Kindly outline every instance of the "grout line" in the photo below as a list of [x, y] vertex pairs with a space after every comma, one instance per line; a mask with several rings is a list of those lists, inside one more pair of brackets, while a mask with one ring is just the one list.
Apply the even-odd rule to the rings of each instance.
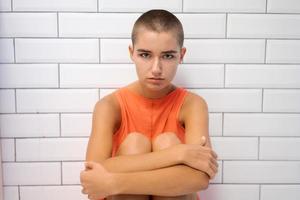
[[13, 6], [14, 2], [13, 4], [13, 0], [11, 0], [11, 12], [13, 12], [14, 11]]
[[60, 75], [60, 62], [58, 65], [58, 88], [61, 88], [61, 84], [60, 79], [61, 78]]
[[13, 51], [14, 55], [14, 63], [16, 63], [16, 51], [15, 38], [13, 38], [13, 47], [14, 53]]
[[265, 90], [266, 89], [262, 88], [262, 94], [261, 107], [261, 112], [264, 112], [264, 96]]
[[101, 12], [100, 11], [99, 6], [99, 0], [97, 0], [97, 13]]
[[181, 11], [183, 14], [184, 10], [184, 0], [182, 0], [181, 3], [182, 6], [181, 9], [182, 7]]
[[16, 144], [16, 140], [18, 139], [14, 138], [14, 162], [17, 162], [16, 156], [17, 158]]
[[14, 93], [15, 107], [15, 113], [18, 113], [17, 108], [17, 89], [14, 89]]
[[20, 185], [16, 186], [18, 187], [18, 199], [21, 200], [21, 194], [20, 189]]
[[222, 136], [224, 136], [224, 118], [225, 120], [224, 116], [224, 112], [222, 112]]
[[267, 62], [267, 47], [268, 39], [265, 39], [265, 43], [264, 56], [264, 64], [268, 63]]
[[[228, 29], [228, 13], [226, 13], [226, 17], [225, 21], [226, 19], [225, 24], [225, 38], [228, 38], [227, 34], [228, 35], [227, 33]], [[231, 39], [231, 38], [230, 37], [230, 39]]]
[[259, 184], [259, 200], [261, 200], [261, 184]]
[[261, 137], [259, 135], [258, 138], [258, 156], [257, 160], [260, 161], [260, 141]]
[[266, 0], [265, 8], [265, 12], [267, 15], [268, 11], [268, 0]]
[[57, 11], [57, 38], [59, 38], [59, 13]]
[[61, 180], [61, 185], [63, 185], [63, 161], [61, 161], [60, 164]]
[[61, 113], [59, 113], [59, 137], [62, 137], [62, 126], [61, 123], [62, 125], [61, 120]]
[[[98, 52], [99, 60], [99, 64], [101, 64], [101, 40], [99, 37], [98, 41], [99, 39], [98, 46]], [[97, 64], [98, 64], [98, 63], [97, 62]]]
[[223, 73], [224, 71], [223, 82], [223, 87], [225, 90], [226, 86], [226, 64], [222, 65], [224, 66], [224, 70]]

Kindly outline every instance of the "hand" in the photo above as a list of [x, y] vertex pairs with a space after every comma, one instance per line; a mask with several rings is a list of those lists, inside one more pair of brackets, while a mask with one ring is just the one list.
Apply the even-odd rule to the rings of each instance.
[[80, 179], [82, 187], [83, 187], [82, 192], [84, 194], [88, 194], [88, 198], [91, 200], [98, 200], [114, 194], [113, 174], [107, 171], [101, 164], [94, 162], [86, 162], [85, 165], [85, 170], [80, 172]]
[[206, 138], [204, 136], [200, 139], [202, 139], [201, 144], [184, 144], [183, 153], [183, 164], [187, 165], [194, 168], [198, 170], [200, 170], [208, 174], [211, 180], [212, 179], [213, 179], [218, 170], [217, 155], [211, 148], [205, 146], [206, 142]]

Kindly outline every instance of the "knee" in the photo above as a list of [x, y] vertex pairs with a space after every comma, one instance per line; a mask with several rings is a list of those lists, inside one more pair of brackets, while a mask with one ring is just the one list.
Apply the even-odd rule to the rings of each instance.
[[152, 147], [153, 151], [157, 151], [160, 150], [173, 146], [177, 144], [180, 144], [181, 142], [178, 137], [177, 137], [175, 133], [171, 132], [165, 132], [167, 133], [163, 133], [157, 136], [152, 143]]
[[151, 143], [149, 139], [145, 136], [140, 133], [136, 132], [135, 132], [128, 134], [124, 141], [122, 143], [119, 147], [118, 151], [117, 151], [116, 155], [125, 155], [142, 154], [151, 152]]

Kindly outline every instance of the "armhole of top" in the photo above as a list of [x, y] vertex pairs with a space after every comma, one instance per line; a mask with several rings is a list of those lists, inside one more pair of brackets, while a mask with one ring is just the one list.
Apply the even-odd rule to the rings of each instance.
[[120, 93], [121, 90], [116, 91], [114, 94], [113, 94], [116, 99], [118, 104], [119, 104], [120, 112], [120, 119], [119, 128], [113, 133], [113, 137], [115, 137], [119, 132], [123, 124], [123, 119], [124, 115], [123, 111], [124, 113], [124, 108], [123, 108], [124, 106], [122, 102], [122, 97]]
[[181, 91], [179, 100], [180, 102], [178, 106], [177, 107], [176, 118], [176, 122], [179, 128], [180, 127], [184, 132], [185, 130], [184, 126], [180, 123], [179, 116], [181, 110], [184, 103], [186, 99], [187, 94], [188, 96], [188, 91], [184, 90], [183, 88], [182, 91]]

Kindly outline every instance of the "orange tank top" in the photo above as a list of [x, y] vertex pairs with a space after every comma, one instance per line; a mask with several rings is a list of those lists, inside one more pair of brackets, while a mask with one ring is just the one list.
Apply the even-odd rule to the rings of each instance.
[[177, 88], [165, 96], [161, 98], [157, 99], [150, 99], [142, 96], [124, 87], [120, 89], [115, 93], [119, 103], [121, 112], [121, 123], [119, 128], [113, 136], [113, 141], [112, 156], [115, 156], [118, 149], [121, 143], [123, 142], [127, 135], [133, 132], [138, 132], [146, 136], [151, 141], [160, 134], [166, 132], [172, 132], [176, 134], [182, 143], [185, 143], [185, 139], [184, 135], [185, 131], [178, 119], [180, 109], [182, 105], [187, 92], [184, 88]]

